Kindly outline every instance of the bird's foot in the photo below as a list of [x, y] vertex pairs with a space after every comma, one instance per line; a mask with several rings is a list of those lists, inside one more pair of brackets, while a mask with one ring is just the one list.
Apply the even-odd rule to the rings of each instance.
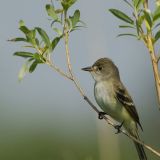
[[106, 116], [106, 113], [104, 112], [99, 112], [98, 117], [101, 121], [102, 120], [105, 114]]
[[123, 125], [124, 121], [119, 125], [115, 125], [114, 128], [118, 131], [114, 134], [118, 134], [121, 133], [121, 128]]

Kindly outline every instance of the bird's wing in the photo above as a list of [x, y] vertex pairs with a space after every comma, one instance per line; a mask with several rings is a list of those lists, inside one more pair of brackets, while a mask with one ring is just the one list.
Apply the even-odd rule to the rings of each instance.
[[143, 130], [139, 120], [139, 117], [136, 109], [132, 99], [125, 87], [124, 87], [122, 83], [118, 83], [120, 84], [116, 84], [115, 89], [115, 95], [117, 100], [123, 105], [130, 115], [134, 120], [134, 121], [138, 123], [142, 130]]

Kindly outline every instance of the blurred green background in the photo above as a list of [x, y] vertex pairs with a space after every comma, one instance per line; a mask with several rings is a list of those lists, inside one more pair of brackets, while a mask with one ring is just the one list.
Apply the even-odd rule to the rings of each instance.
[[[91, 109], [84, 101], [71, 83], [58, 75], [45, 65], [40, 65], [32, 75], [27, 75], [21, 83], [18, 83], [17, 77], [18, 71], [23, 63], [23, 59], [11, 56], [15, 51], [22, 50], [21, 45], [7, 42], [8, 39], [21, 35], [18, 29], [18, 20], [23, 19], [29, 27], [39, 26], [43, 28], [52, 35], [52, 32], [45, 9], [45, 4], [50, 1], [24, 0], [1, 0], [0, 11], [0, 16], [1, 22], [0, 29], [0, 72], [1, 76], [0, 81], [0, 160], [121, 160], [138, 160], [137, 154], [131, 141], [125, 136], [121, 134], [115, 135], [115, 130], [104, 122], [97, 119], [97, 115]], [[87, 28], [72, 34], [70, 42], [71, 55], [74, 71], [85, 91], [95, 104], [93, 93], [93, 88], [94, 82], [88, 74], [82, 72], [80, 68], [90, 65], [96, 60], [101, 57], [108, 57], [112, 58], [119, 68], [122, 80], [128, 89], [134, 100], [144, 129], [143, 134], [140, 130], [142, 140], [148, 144], [156, 148], [160, 148], [160, 112], [158, 111], [152, 69], [149, 55], [143, 44], [129, 37], [123, 38], [115, 38], [120, 31], [117, 26], [120, 22], [108, 12], [108, 8], [118, 8], [124, 11], [129, 12], [126, 5], [120, 0], [101, 1], [95, 0], [89, 1], [83, 0], [79, 0], [71, 12], [78, 8], [81, 10], [81, 19], [86, 22]], [[65, 68], [64, 64], [65, 60], [64, 55], [63, 43], [62, 41], [56, 49], [55, 62], [63, 68]], [[146, 150], [149, 160], [157, 160], [159, 159], [155, 156]], [[151, 6], [154, 7], [153, 0]]]

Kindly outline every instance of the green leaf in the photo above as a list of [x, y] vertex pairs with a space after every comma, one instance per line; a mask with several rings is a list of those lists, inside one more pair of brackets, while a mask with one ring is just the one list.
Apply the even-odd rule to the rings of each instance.
[[154, 23], [156, 21], [160, 18], [160, 6], [158, 6], [152, 16], [153, 18]]
[[159, 23], [155, 25], [154, 28], [155, 29], [160, 26], [160, 23]]
[[30, 31], [26, 26], [22, 26], [19, 28], [25, 35], [29, 33]]
[[132, 26], [126, 25], [119, 25], [119, 28], [127, 28], [136, 29]]
[[75, 14], [71, 17], [70, 18], [70, 19], [72, 23], [72, 27], [73, 29], [80, 20], [80, 12], [81, 11], [77, 10], [73, 13]]
[[56, 37], [52, 42], [52, 51], [53, 51], [62, 37], [61, 35], [60, 37]]
[[27, 39], [19, 37], [16, 38], [14, 38], [7, 41], [16, 42], [28, 42]]
[[134, 22], [131, 18], [121, 11], [116, 9], [109, 9], [109, 10], [113, 15], [122, 20], [126, 22], [127, 23], [134, 24]]
[[127, 36], [138, 37], [134, 34], [126, 33], [122, 34], [120, 34], [116, 37]]
[[133, 8], [132, 4], [126, 0], [123, 0], [124, 2], [132, 8]]
[[147, 27], [149, 31], [152, 27], [152, 21], [151, 16], [149, 12], [150, 11], [144, 10], [144, 13], [145, 19], [147, 22], [149, 26], [149, 28], [147, 25]]
[[49, 4], [47, 4], [46, 7], [47, 12], [49, 16], [53, 18], [55, 20], [59, 19], [58, 18], [58, 17], [53, 6]]
[[78, 0], [62, 0], [61, 3], [62, 6], [65, 11], [66, 11]]
[[138, 36], [139, 36], [140, 28], [138, 21], [137, 19], [136, 22], [136, 27]]
[[140, 5], [145, 1], [143, 0], [133, 0], [133, 4], [136, 9], [139, 9]]
[[39, 40], [36, 38], [35, 39], [36, 45], [39, 46], [40, 44]]
[[160, 30], [156, 33], [155, 38], [155, 42], [159, 40], [160, 36]]
[[31, 65], [29, 69], [29, 72], [32, 73], [36, 68], [38, 64], [37, 60], [36, 62], [35, 60]]
[[23, 20], [20, 20], [19, 23], [19, 27], [25, 26], [25, 24]]
[[36, 30], [34, 28], [32, 31], [31, 29], [27, 35], [27, 37], [32, 38], [30, 39], [35, 39], [36, 35]]
[[30, 30], [25, 26], [25, 24], [23, 20], [20, 20], [19, 23], [19, 28], [26, 36], [29, 32], [30, 34]]
[[36, 38], [36, 30], [34, 29], [30, 30], [25, 26], [21, 26], [19, 29], [24, 33], [26, 37], [26, 41], [32, 44], [33, 46], [36, 45], [35, 36]]
[[62, 9], [56, 9], [55, 12], [57, 14], [63, 13], [64, 10]]
[[47, 34], [42, 28], [38, 27], [34, 28], [36, 29], [44, 42], [49, 49], [51, 45], [50, 40]]
[[44, 63], [45, 59], [43, 56], [37, 53], [35, 53], [33, 57], [37, 62], [38, 63]]
[[61, 30], [57, 28], [53, 28], [54, 31], [60, 36], [63, 34]]
[[21, 81], [22, 81], [24, 77], [26, 74], [27, 72], [28, 74], [28, 62], [24, 64], [23, 64], [18, 74], [18, 80]]
[[21, 52], [15, 52], [14, 55], [17, 56], [23, 57], [26, 58], [33, 57], [34, 54], [33, 53], [20, 51]]
[[144, 21], [145, 17], [144, 15], [138, 17], [138, 23], [140, 27]]

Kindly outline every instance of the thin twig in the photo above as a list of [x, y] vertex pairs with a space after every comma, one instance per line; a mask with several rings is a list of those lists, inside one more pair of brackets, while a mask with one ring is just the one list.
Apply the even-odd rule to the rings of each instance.
[[69, 40], [69, 33], [68, 29], [67, 16], [67, 12], [65, 12], [64, 19], [64, 33], [65, 37], [64, 35], [65, 45], [66, 54], [67, 62], [68, 70], [70, 74], [70, 76], [71, 76], [76, 87], [79, 91], [82, 97], [83, 96], [84, 98], [85, 95], [82, 89], [78, 83], [74, 75], [73, 76], [72, 68], [70, 60], [70, 56], [69, 45], [68, 46]]
[[64, 77], [70, 80], [73, 80], [72, 77], [63, 72], [61, 69], [54, 64], [52, 63], [54, 62], [49, 61], [51, 62], [46, 62], [46, 64], [50, 66], [53, 70], [57, 72]]

